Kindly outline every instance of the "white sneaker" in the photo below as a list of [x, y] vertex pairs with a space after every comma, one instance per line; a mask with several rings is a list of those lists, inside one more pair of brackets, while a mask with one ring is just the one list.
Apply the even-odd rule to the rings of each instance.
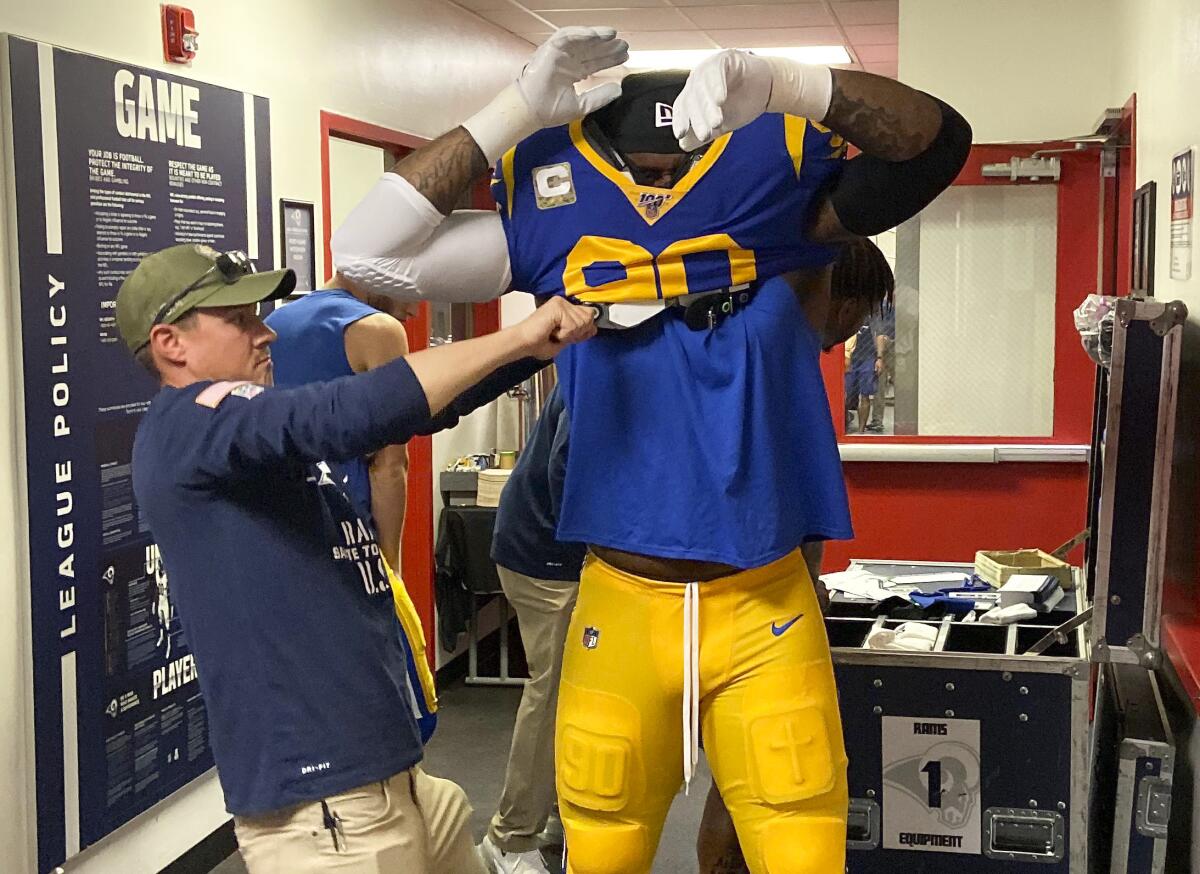
[[507, 853], [502, 850], [492, 841], [491, 837], [487, 834], [479, 846], [480, 851], [485, 860], [497, 874], [551, 874], [546, 866], [539, 851], [535, 850], [519, 853]]

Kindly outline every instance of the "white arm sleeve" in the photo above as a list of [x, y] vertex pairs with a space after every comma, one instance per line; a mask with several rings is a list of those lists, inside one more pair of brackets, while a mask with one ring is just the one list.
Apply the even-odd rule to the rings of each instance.
[[354, 284], [367, 290], [406, 301], [480, 302], [494, 299], [507, 290], [511, 279], [507, 245], [500, 217], [493, 211], [470, 210], [456, 211], [446, 218], [404, 178], [387, 172], [332, 235], [331, 245], [335, 268]]

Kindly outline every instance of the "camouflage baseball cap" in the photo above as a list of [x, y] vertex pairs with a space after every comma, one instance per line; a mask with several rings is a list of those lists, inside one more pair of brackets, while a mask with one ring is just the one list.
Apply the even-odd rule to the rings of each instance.
[[155, 324], [172, 324], [197, 308], [243, 305], [284, 297], [294, 289], [297, 279], [291, 269], [256, 273], [248, 258], [241, 252], [220, 253], [208, 246], [197, 244], [180, 244], [144, 257], [122, 284], [116, 299], [116, 314], [119, 331], [131, 352], [136, 352], [148, 343], [151, 329]]

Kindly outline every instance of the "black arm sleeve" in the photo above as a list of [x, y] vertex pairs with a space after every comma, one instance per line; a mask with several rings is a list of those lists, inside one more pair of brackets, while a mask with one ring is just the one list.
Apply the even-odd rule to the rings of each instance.
[[872, 236], [894, 227], [917, 214], [953, 182], [965, 163], [971, 146], [972, 132], [970, 125], [954, 108], [936, 98], [930, 98], [938, 102], [942, 115], [942, 124], [938, 134], [926, 150], [909, 160], [893, 162], [863, 154], [847, 161], [840, 179], [830, 194], [830, 200], [840, 222], [847, 231], [860, 236]]
[[506, 391], [529, 378], [550, 363], [530, 356], [499, 368], [479, 382], [456, 397], [442, 410], [416, 429], [416, 434], [431, 434], [454, 427], [461, 418], [493, 400]]

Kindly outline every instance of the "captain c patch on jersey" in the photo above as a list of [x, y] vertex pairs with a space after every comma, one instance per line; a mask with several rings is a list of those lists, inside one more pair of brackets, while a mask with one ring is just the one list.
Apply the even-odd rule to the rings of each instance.
[[577, 202], [570, 163], [564, 162], [533, 168], [532, 175], [537, 207], [543, 210], [571, 204]]

